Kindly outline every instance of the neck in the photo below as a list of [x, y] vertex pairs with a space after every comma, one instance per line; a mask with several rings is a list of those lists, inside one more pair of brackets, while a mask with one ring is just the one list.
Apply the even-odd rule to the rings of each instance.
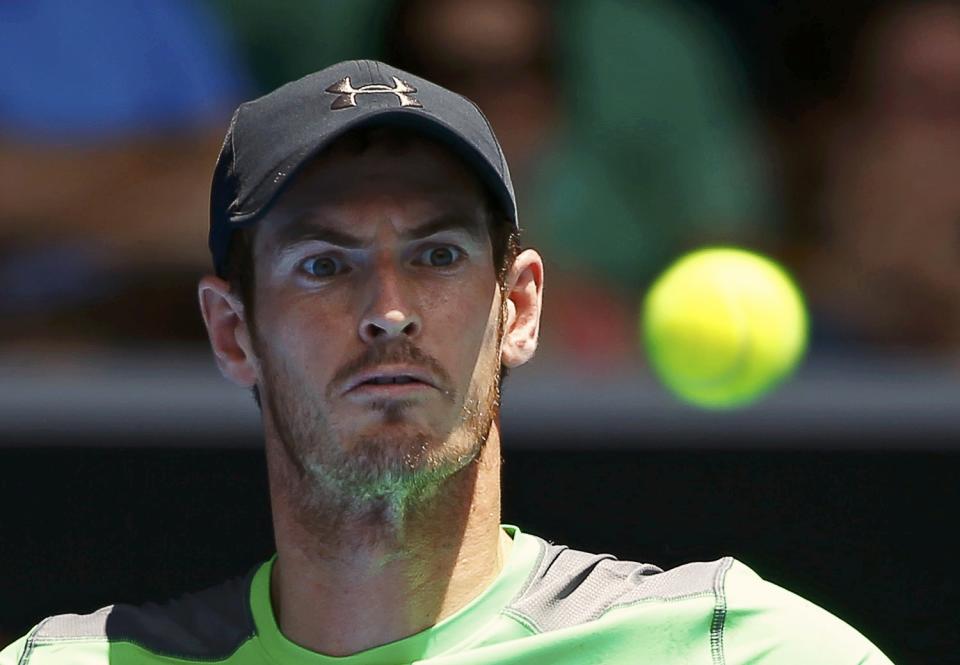
[[271, 583], [272, 606], [284, 636], [303, 647], [332, 656], [349, 655], [420, 632], [459, 610], [484, 590], [500, 572], [510, 539], [500, 530], [500, 456], [499, 423], [494, 423], [480, 457], [446, 480], [429, 499], [405, 512], [402, 523], [388, 533], [368, 520], [338, 523], [336, 538], [326, 538], [297, 519], [294, 499], [283, 490], [291, 486], [283, 480], [282, 458], [267, 451], [277, 552]]

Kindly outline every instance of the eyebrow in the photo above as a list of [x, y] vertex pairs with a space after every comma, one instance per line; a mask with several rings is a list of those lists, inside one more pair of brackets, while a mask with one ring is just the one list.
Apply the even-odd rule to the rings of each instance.
[[[339, 229], [319, 224], [306, 215], [298, 217], [278, 231], [276, 240], [278, 249], [283, 251], [294, 245], [310, 241], [318, 241], [350, 249], [364, 248], [370, 241]], [[461, 214], [453, 213], [444, 213], [408, 230], [403, 231], [399, 236], [405, 241], [422, 239], [446, 231], [465, 231], [475, 242], [484, 242], [484, 230], [477, 220]]]

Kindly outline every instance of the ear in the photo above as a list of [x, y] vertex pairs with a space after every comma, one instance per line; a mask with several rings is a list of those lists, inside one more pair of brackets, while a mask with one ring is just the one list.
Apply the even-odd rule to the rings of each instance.
[[508, 367], [514, 367], [524, 364], [534, 356], [538, 342], [543, 290], [543, 265], [542, 258], [535, 250], [527, 249], [518, 255], [508, 274], [506, 284], [507, 312], [501, 348], [501, 362]]
[[217, 365], [224, 376], [238, 385], [245, 387], [251, 387], [256, 384], [259, 373], [258, 361], [254, 352], [243, 304], [231, 291], [228, 283], [224, 280], [209, 274], [200, 279], [198, 291], [201, 310]]

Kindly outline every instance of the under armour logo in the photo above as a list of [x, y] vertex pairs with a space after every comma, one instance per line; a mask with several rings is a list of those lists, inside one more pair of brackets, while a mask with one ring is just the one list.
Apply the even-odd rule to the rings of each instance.
[[402, 107], [422, 107], [421, 103], [410, 94], [417, 92], [416, 88], [394, 76], [392, 79], [394, 83], [393, 87], [382, 84], [371, 84], [365, 85], [354, 89], [349, 76], [326, 88], [327, 92], [338, 94], [337, 98], [333, 101], [330, 108], [334, 110], [357, 106], [356, 99], [357, 94], [382, 94], [387, 93], [396, 95]]

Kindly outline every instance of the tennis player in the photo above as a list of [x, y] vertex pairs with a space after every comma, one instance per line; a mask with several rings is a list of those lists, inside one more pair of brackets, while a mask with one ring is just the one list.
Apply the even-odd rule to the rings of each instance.
[[253, 391], [262, 413], [277, 554], [238, 579], [161, 604], [113, 605], [88, 614], [48, 617], [0, 654], [0, 665], [349, 664], [677, 664], [877, 665], [890, 662], [863, 636], [828, 612], [760, 578], [735, 559], [691, 563], [672, 570], [564, 548], [500, 522], [500, 385], [508, 369], [527, 363], [536, 350], [544, 281], [542, 258], [533, 249], [519, 250], [515, 194], [502, 151], [485, 117], [470, 101], [423, 79], [375, 61], [339, 62], [238, 108], [227, 133], [213, 179], [210, 236], [215, 273], [200, 280], [199, 300], [216, 361], [226, 378]]

